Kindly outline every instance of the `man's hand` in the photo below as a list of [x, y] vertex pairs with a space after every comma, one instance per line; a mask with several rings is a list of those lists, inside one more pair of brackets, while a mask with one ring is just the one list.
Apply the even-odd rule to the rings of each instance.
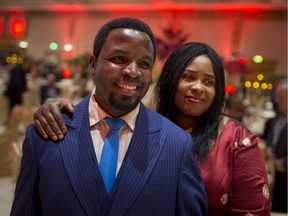
[[33, 117], [36, 128], [43, 138], [47, 139], [49, 136], [53, 141], [57, 141], [59, 139], [63, 139], [67, 131], [67, 129], [65, 125], [62, 117], [61, 112], [66, 111], [73, 113], [74, 109], [72, 104], [64, 100], [54, 99], [56, 100], [50, 100], [44, 104], [35, 112]]

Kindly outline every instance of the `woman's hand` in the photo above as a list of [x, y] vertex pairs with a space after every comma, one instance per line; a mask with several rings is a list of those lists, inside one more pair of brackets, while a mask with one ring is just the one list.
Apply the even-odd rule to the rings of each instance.
[[65, 125], [62, 117], [61, 112], [66, 111], [73, 113], [74, 111], [73, 104], [69, 103], [69, 102], [64, 100], [54, 99], [55, 100], [50, 100], [37, 109], [33, 116], [35, 125], [38, 131], [41, 135], [42, 137], [46, 139], [49, 137], [54, 141], [56, 141], [59, 139], [63, 139], [67, 131], [67, 129]]

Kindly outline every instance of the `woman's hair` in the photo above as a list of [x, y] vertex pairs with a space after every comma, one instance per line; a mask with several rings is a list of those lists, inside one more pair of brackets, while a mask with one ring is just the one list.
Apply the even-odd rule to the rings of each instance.
[[215, 75], [216, 84], [215, 89], [216, 92], [214, 100], [211, 106], [202, 116], [196, 128], [193, 128], [193, 132], [192, 132], [194, 144], [194, 151], [201, 160], [205, 159], [215, 138], [218, 136], [218, 127], [222, 116], [221, 114], [223, 109], [225, 93], [225, 84], [224, 71], [221, 59], [215, 51], [207, 44], [196, 42], [192, 42], [183, 45], [173, 51], [171, 55], [168, 58], [164, 66], [155, 89], [156, 101], [156, 108], [158, 112], [175, 123], [177, 122], [175, 115], [177, 109], [174, 103], [174, 99], [180, 77], [190, 63], [197, 57], [201, 55], [206, 55], [211, 61]]

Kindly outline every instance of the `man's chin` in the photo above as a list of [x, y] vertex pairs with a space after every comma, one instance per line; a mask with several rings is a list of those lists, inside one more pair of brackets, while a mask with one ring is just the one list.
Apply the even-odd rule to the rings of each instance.
[[133, 99], [126, 97], [128, 98], [122, 98], [122, 100], [118, 100], [113, 97], [110, 97], [110, 101], [109, 99], [111, 105], [118, 110], [126, 113], [131, 111], [136, 108], [138, 104], [139, 104], [141, 100], [139, 98], [135, 99], [131, 100]]

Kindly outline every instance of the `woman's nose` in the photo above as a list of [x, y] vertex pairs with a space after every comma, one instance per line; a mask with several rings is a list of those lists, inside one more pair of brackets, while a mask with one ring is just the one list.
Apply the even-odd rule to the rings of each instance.
[[203, 86], [201, 82], [201, 81], [198, 80], [194, 82], [191, 84], [191, 90], [195, 92], [203, 92], [204, 90]]

